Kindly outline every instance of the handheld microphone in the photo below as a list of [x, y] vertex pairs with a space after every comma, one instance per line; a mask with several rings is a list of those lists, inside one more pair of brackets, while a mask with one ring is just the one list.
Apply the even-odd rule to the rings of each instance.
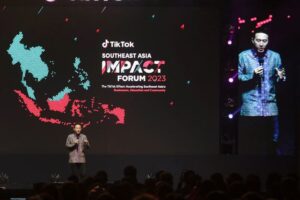
[[260, 67], [261, 66], [263, 66], [264, 62], [264, 58], [263, 57], [259, 57], [258, 59]]
[[77, 142], [76, 146], [77, 152], [79, 148], [79, 141], [80, 135], [76, 134], [76, 136], [78, 143]]
[[[258, 58], [259, 66], [263, 67], [264, 61], [264, 57], [260, 56]], [[261, 76], [262, 80], [264, 77], [264, 70], [263, 68], [263, 72]]]

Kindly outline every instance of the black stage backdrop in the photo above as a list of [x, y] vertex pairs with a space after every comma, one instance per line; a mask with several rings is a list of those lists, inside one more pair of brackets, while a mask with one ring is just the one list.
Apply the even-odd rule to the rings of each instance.
[[[67, 6], [51, 4], [40, 5], [4, 4], [0, 13], [1, 25], [0, 59], [1, 65], [1, 131], [0, 154], [66, 154], [65, 143], [66, 136], [71, 132], [71, 125], [79, 122], [85, 126], [84, 132], [88, 137], [92, 146], [89, 154], [109, 155], [113, 154], [132, 155], [154, 154], [165, 155], [218, 154], [219, 76], [218, 70], [219, 66], [219, 9], [212, 7], [141, 7], [82, 5]], [[115, 53], [136, 53], [135, 57], [131, 54], [121, 58], [111, 58]], [[116, 62], [120, 63], [119, 70], [109, 66]], [[136, 67], [138, 62], [142, 67]], [[131, 77], [135, 81], [128, 81]]]
[[[96, 170], [103, 169], [108, 171], [110, 181], [120, 178], [124, 166], [130, 164], [137, 165], [139, 179], [143, 180], [146, 174], [152, 174], [161, 169], [166, 169], [178, 177], [183, 169], [199, 170], [201, 174], [209, 174], [217, 171], [225, 173], [236, 171], [243, 173], [248, 172], [244, 166], [252, 165], [251, 170], [265, 176], [270, 171], [295, 172], [295, 158], [254, 158], [231, 156], [219, 156], [219, 64], [221, 11], [219, 6], [206, 2], [200, 5], [165, 6], [136, 4], [139, 6], [130, 6], [130, 1], [121, 3], [74, 1], [63, 3], [45, 3], [45, 1], [27, 1], [23, 4], [9, 1], [0, 1], [0, 55], [1, 77], [0, 81], [1, 109], [0, 171], [9, 175], [11, 187], [31, 187], [32, 182], [49, 180], [51, 174], [61, 174], [64, 180], [69, 174], [67, 151], [65, 147], [65, 139], [71, 131], [71, 124], [80, 123], [85, 126], [84, 132], [88, 137], [92, 146], [88, 153], [88, 174], [92, 175]], [[128, 58], [107, 58], [115, 53], [132, 53], [120, 55]]]

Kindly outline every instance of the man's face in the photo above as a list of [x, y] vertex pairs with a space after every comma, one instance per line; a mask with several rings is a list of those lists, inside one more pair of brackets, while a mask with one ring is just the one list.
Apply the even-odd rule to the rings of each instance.
[[264, 52], [267, 46], [269, 41], [268, 36], [266, 33], [256, 33], [254, 39], [253, 37], [252, 42], [257, 51], [261, 53]]
[[81, 125], [77, 124], [76, 124], [74, 128], [74, 132], [77, 134], [80, 134], [82, 130], [82, 129]]

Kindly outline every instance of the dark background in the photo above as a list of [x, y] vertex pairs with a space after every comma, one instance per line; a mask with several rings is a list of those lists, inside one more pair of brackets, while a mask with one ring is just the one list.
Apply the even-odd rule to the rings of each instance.
[[[116, 125], [108, 123], [90, 126], [84, 130], [93, 146], [89, 154], [130, 154], [134, 155], [139, 154], [177, 155], [186, 154], [218, 154], [218, 101], [219, 97], [218, 88], [219, 51], [218, 46], [219, 30], [219, 10], [212, 7], [201, 8], [197, 7], [133, 7], [117, 6], [107, 7], [105, 11], [101, 13], [103, 7], [91, 6], [74, 6], [46, 5], [38, 15], [39, 5], [7, 5], [6, 9], [1, 12], [1, 39], [1, 63], [4, 75], [1, 79], [1, 111], [2, 109], [0, 154], [67, 154], [64, 144], [67, 134], [71, 133], [71, 128], [55, 125], [42, 123], [22, 109], [18, 102], [13, 90], [20, 89], [26, 94], [26, 90], [20, 83], [21, 77], [19, 65], [12, 66], [10, 57], [6, 51], [15, 35], [21, 30], [25, 36], [22, 42], [30, 47], [35, 46], [42, 46], [45, 50], [41, 58], [48, 64], [50, 69], [56, 72], [54, 78], [42, 81], [40, 85], [32, 84], [38, 94], [45, 92], [54, 95], [63, 88], [71, 73], [75, 56], [82, 58], [80, 66], [88, 73], [92, 86], [88, 92], [82, 91], [77, 91], [77, 97], [87, 99], [92, 96], [99, 98], [102, 102], [116, 105], [126, 109], [126, 125]], [[126, 94], [114, 93], [101, 89], [101, 43], [106, 39], [121, 41], [134, 41], [136, 46], [133, 52], [151, 52], [154, 59], [165, 59], [167, 64], [162, 70], [168, 77], [168, 88], [166, 94]], [[36, 98], [39, 105], [46, 106], [45, 97], [41, 95]], [[54, 67], [49, 64], [50, 59], [55, 61]], [[180, 24], [185, 24], [185, 30], [180, 29]], [[96, 28], [100, 28], [101, 32], [96, 34]], [[78, 38], [77, 42], [73, 41], [74, 36]], [[69, 19], [68, 23], [65, 22], [65, 17]], [[169, 102], [175, 102], [172, 107]]]
[[[64, 179], [69, 175], [67, 151], [64, 146], [67, 134], [71, 133], [71, 128], [41, 123], [21, 108], [13, 89], [19, 88], [25, 92], [20, 83], [21, 75], [19, 68], [11, 65], [11, 59], [6, 51], [13, 37], [21, 30], [24, 34], [24, 43], [30, 46], [42, 46], [47, 50], [43, 55], [44, 61], [55, 60], [54, 70], [60, 75], [51, 83], [44, 83], [37, 90], [55, 93], [68, 77], [75, 56], [81, 57], [81, 67], [88, 72], [93, 85], [88, 94], [82, 91], [82, 97], [96, 96], [107, 102], [126, 108], [126, 124], [121, 126], [106, 124], [88, 127], [84, 132], [88, 135], [93, 147], [88, 154], [88, 173], [92, 174], [99, 169], [107, 170], [111, 182], [120, 177], [124, 166], [132, 164], [139, 168], [138, 175], [139, 179], [144, 179], [146, 174], [165, 168], [178, 178], [182, 170], [189, 169], [199, 171], [206, 176], [215, 172], [230, 173], [234, 171], [242, 174], [255, 173], [263, 177], [271, 171], [288, 172], [295, 172], [297, 168], [295, 157], [236, 156], [219, 155], [219, 136], [224, 132], [224, 127], [219, 128], [219, 122], [230, 124], [226, 119], [227, 113], [222, 110], [223, 104], [220, 100], [224, 94], [219, 87], [222, 83], [223, 71], [226, 63], [220, 63], [220, 55], [226, 47], [227, 27], [238, 15], [253, 6], [253, 1], [231, 8], [233, 1], [202, 1], [152, 1], [128, 1], [121, 3], [112, 3], [78, 2], [71, 5], [66, 0], [62, 3], [47, 4], [43, 1], [17, 1], [21, 3], [1, 1], [0, 8], [0, 56], [1, 76], [0, 83], [1, 109], [0, 171], [7, 173], [10, 178], [11, 187], [29, 186], [33, 182], [49, 179], [51, 173], [60, 173]], [[98, 87], [101, 82], [99, 74], [101, 59], [101, 42], [108, 37], [117, 40], [134, 40], [139, 49], [151, 52], [154, 56], [166, 59], [167, 63], [165, 70], [168, 76], [168, 92], [164, 94], [117, 94], [107, 93]], [[263, 14], [269, 4], [267, 2], [260, 10], [254, 9], [250, 12]], [[241, 49], [248, 47], [248, 35], [243, 43], [239, 43]], [[279, 49], [283, 56], [289, 53], [283, 49], [284, 41]], [[297, 86], [295, 97], [299, 99], [299, 82], [295, 82]], [[185, 26], [184, 32], [179, 28], [184, 22]], [[73, 37], [78, 37], [78, 42], [74, 44]], [[37, 14], [42, 5], [44, 7], [41, 13]], [[65, 23], [65, 17], [69, 17], [69, 23]], [[100, 33], [96, 34], [97, 27], [101, 29]], [[45, 103], [41, 97], [38, 103]], [[170, 101], [174, 101], [174, 106], [170, 106]], [[104, 6], [108, 6], [102, 14]], [[155, 20], [151, 19], [155, 13]], [[187, 84], [188, 79], [191, 83]]]

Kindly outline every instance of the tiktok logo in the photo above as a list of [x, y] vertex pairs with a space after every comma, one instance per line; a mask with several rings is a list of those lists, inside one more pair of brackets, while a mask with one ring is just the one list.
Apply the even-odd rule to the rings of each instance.
[[102, 43], [102, 47], [105, 48], [107, 48], [109, 43], [109, 42], [106, 38], [105, 42]]
[[110, 41], [106, 39], [102, 44], [103, 49], [104, 48], [108, 48], [108, 46], [114, 48], [134, 48], [134, 43], [130, 41], [126, 42], [127, 41]]

